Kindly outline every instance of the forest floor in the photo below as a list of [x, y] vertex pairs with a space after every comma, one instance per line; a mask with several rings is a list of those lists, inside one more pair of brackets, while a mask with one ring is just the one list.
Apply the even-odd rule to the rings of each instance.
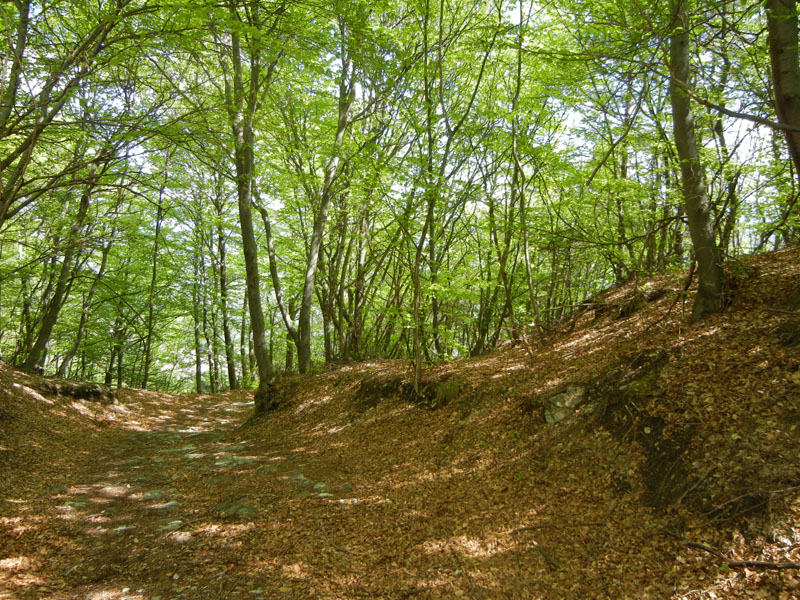
[[[104, 600], [371, 598], [578, 599], [800, 598], [800, 272], [800, 250], [789, 250], [746, 260], [736, 269], [737, 293], [729, 310], [695, 325], [686, 324], [689, 304], [679, 275], [632, 283], [602, 294], [556, 334], [480, 357], [431, 367], [425, 374], [425, 402], [413, 401], [407, 362], [359, 364], [307, 377], [286, 377], [280, 383], [281, 409], [251, 422], [251, 394], [171, 395], [135, 390], [99, 391], [21, 374], [0, 362], [0, 598]], [[548, 424], [543, 416], [554, 393], [579, 388], [582, 401], [560, 423]]]

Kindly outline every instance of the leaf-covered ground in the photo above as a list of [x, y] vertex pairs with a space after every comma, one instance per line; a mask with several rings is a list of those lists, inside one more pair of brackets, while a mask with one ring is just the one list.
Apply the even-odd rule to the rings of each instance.
[[[400, 361], [356, 365], [305, 378], [285, 378], [281, 383], [282, 409], [257, 422], [246, 422], [251, 406], [249, 392], [179, 396], [129, 390], [93, 395], [21, 374], [0, 363], [0, 598], [106, 599], [411, 598], [638, 598], [800, 598], [800, 569], [739, 565], [735, 561], [800, 562], [800, 251], [789, 250], [749, 260], [732, 271], [739, 288], [729, 311], [692, 326], [685, 321], [689, 303], [679, 276], [636, 282], [601, 295], [557, 334], [481, 357], [438, 366], [425, 373], [425, 402], [411, 401], [408, 364]], [[585, 401], [562, 422], [548, 426], [543, 416], [548, 397], [570, 386], [585, 389]], [[690, 542], [722, 552], [720, 557]]]

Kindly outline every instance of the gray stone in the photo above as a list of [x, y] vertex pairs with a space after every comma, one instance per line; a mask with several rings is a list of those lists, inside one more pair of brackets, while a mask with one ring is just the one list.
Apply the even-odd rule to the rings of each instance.
[[165, 524], [157, 529], [158, 532], [164, 532], [175, 531], [179, 529], [183, 526], [183, 522], [180, 520], [168, 520]]
[[206, 482], [213, 485], [219, 485], [229, 483], [231, 479], [231, 474], [221, 474], [210, 477]]
[[224, 446], [217, 449], [221, 452], [234, 452], [239, 451], [243, 449], [244, 445], [243, 443], [238, 443], [234, 444]]
[[310, 487], [314, 485], [314, 482], [301, 473], [291, 474], [292, 481], [291, 483], [296, 487]]
[[228, 502], [217, 506], [211, 511], [216, 515], [227, 518], [232, 517], [250, 518], [257, 514], [257, 509], [245, 503], [235, 502]]
[[171, 501], [152, 507], [156, 510], [173, 510], [179, 508], [179, 503], [175, 501]]
[[548, 424], [554, 424], [561, 421], [574, 412], [575, 408], [584, 400], [585, 394], [585, 389], [578, 386], [570, 386], [560, 393], [549, 398], [546, 403], [545, 412], [545, 419]]

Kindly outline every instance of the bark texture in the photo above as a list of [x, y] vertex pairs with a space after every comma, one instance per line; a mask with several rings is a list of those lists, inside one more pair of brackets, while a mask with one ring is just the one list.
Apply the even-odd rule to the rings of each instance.
[[689, 21], [685, 0], [672, 0], [671, 5], [674, 12], [673, 32], [670, 38], [670, 90], [675, 144], [680, 162], [682, 185], [687, 217], [698, 269], [699, 287], [692, 310], [691, 321], [697, 321], [709, 314], [721, 311], [724, 306], [724, 278], [720, 253], [715, 241], [710, 200], [708, 196], [703, 168], [699, 157], [694, 118], [689, 97], [682, 88], [688, 83], [690, 70]]

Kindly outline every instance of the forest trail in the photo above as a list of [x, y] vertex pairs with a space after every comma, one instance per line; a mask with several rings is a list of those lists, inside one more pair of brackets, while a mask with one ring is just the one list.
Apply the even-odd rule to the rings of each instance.
[[[224, 443], [225, 436], [248, 416], [252, 403], [211, 396], [173, 396], [132, 391], [137, 397], [135, 410], [114, 411], [113, 426], [89, 434], [80, 452], [52, 456], [51, 466], [61, 473], [54, 478], [55, 483], [27, 481], [36, 492], [3, 509], [5, 519], [27, 523], [18, 528], [17, 540], [7, 538], [4, 555], [6, 571], [30, 571], [30, 584], [12, 594], [10, 585], [5, 593], [0, 578], [0, 598], [223, 598], [240, 594], [234, 588], [243, 582], [227, 576], [230, 566], [242, 563], [243, 557], [234, 551], [226, 551], [225, 532], [220, 530], [219, 543], [207, 542], [200, 545], [188, 529], [203, 521], [214, 539], [214, 524], [253, 516], [263, 508], [263, 497], [235, 498], [225, 484], [243, 472], [260, 467], [269, 468], [268, 457], [248, 454], [245, 443]], [[37, 531], [34, 541], [46, 544], [35, 549], [25, 548], [30, 522]], [[247, 598], [265, 597], [254, 584]]]
[[[51, 456], [47, 476], [32, 472], [21, 486], [20, 498], [5, 497], [2, 519], [7, 528], [0, 560], [0, 598], [106, 599], [285, 598], [307, 597], [309, 580], [299, 563], [290, 564], [287, 573], [267, 582], [253, 566], [267, 555], [259, 541], [272, 536], [282, 547], [281, 557], [297, 542], [285, 538], [294, 526], [308, 529], [309, 538], [298, 554], [318, 552], [329, 541], [322, 521], [293, 514], [297, 501], [333, 498], [331, 491], [347, 492], [353, 487], [345, 483], [332, 490], [326, 482], [309, 478], [302, 469], [315, 458], [296, 453], [291, 458], [256, 446], [246, 440], [232, 441], [231, 437], [252, 412], [251, 392], [238, 392], [216, 395], [174, 395], [124, 390], [125, 402], [97, 410], [103, 426], [79, 439], [60, 440], [73, 450]], [[28, 386], [15, 385], [22, 393], [47, 400]], [[255, 531], [265, 526], [273, 532], [269, 537]], [[249, 538], [250, 548], [243, 547], [243, 538]]]
[[[715, 548], [732, 560], [800, 561], [800, 406], [797, 401], [800, 378], [800, 250], [759, 257], [742, 280], [735, 304], [723, 314], [689, 327], [681, 314], [682, 282], [668, 278], [609, 291], [553, 338], [532, 348], [507, 347], [486, 356], [439, 365], [425, 372], [425, 401], [409, 397], [409, 364], [403, 360], [363, 363], [305, 377], [285, 377], [279, 382], [280, 409], [251, 423], [252, 393], [243, 391], [209, 395], [175, 395], [124, 389], [104, 392], [94, 399], [77, 398], [48, 380], [18, 372], [0, 362], [0, 598], [69, 600], [378, 599], [616, 599], [800, 598], [798, 569], [733, 568], [689, 541]], [[548, 405], [561, 391], [582, 387], [586, 398], [555, 425], [546, 419]]]

